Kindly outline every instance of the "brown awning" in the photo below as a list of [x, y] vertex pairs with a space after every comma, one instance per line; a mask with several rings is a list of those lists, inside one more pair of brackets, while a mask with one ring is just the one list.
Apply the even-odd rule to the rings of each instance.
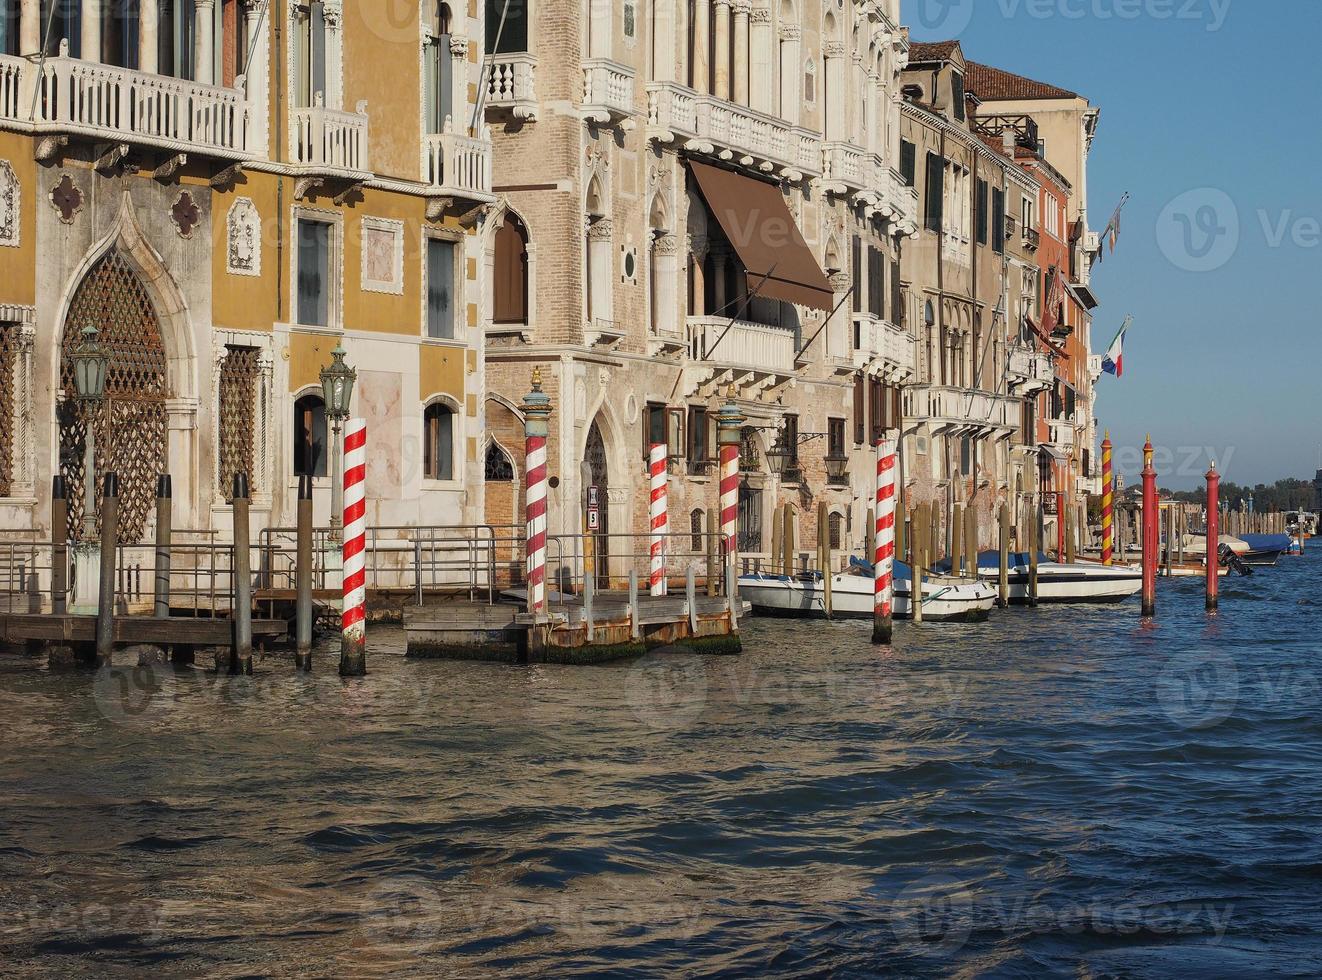
[[834, 305], [834, 295], [829, 282], [800, 233], [779, 189], [775, 185], [695, 161], [688, 162], [708, 205], [747, 270], [749, 291], [757, 288], [760, 295], [830, 312]]

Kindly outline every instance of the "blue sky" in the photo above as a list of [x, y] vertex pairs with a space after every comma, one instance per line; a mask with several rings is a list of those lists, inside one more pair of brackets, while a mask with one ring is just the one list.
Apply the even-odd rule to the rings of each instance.
[[1163, 486], [1187, 487], [1197, 483], [1213, 452], [1226, 478], [1241, 483], [1271, 482], [1282, 476], [1311, 477], [1322, 464], [1322, 314], [1322, 127], [1319, 123], [1317, 42], [1322, 35], [1322, 3], [1305, 0], [902, 0], [902, 18], [918, 41], [958, 37], [967, 57], [1077, 91], [1103, 110], [1090, 168], [1090, 220], [1099, 232], [1125, 190], [1131, 193], [1118, 250], [1095, 271], [1094, 287], [1102, 302], [1093, 322], [1093, 350], [1104, 351], [1127, 313], [1135, 318], [1126, 343], [1124, 379], [1102, 378], [1097, 414], [1117, 445], [1120, 467], [1132, 474], [1145, 433], [1151, 430]]

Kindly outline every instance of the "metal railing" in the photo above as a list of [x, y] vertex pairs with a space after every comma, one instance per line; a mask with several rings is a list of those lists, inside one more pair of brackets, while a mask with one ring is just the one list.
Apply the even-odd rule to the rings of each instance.
[[[650, 576], [652, 535], [648, 533], [613, 533], [582, 535], [549, 535], [547, 539], [547, 575], [548, 601], [551, 605], [564, 604], [566, 598], [576, 599], [581, 595], [583, 582], [591, 564], [591, 573], [599, 589], [627, 589], [631, 574], [636, 576], [641, 592], [646, 593]], [[723, 551], [719, 532], [706, 531], [695, 533], [671, 533], [664, 536], [666, 551], [665, 572], [673, 590], [675, 583], [685, 580], [691, 568], [699, 584], [705, 589], [712, 578], [717, 585], [723, 580]]]

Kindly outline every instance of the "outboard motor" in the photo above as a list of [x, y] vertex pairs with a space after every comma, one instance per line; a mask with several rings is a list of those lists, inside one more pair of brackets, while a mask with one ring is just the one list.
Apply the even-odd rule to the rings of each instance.
[[1229, 544], [1223, 543], [1219, 544], [1218, 552], [1219, 564], [1243, 576], [1252, 576], [1253, 570], [1234, 551]]

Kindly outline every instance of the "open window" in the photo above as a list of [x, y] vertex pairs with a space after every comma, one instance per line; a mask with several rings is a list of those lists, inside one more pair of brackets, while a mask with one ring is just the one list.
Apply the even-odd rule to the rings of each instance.
[[454, 448], [454, 425], [455, 413], [450, 406], [438, 402], [427, 406], [424, 412], [423, 451], [424, 479], [438, 481], [449, 481], [455, 479]]
[[327, 472], [328, 443], [325, 404], [320, 394], [310, 393], [297, 399], [294, 406], [293, 430], [293, 470], [295, 476], [325, 477]]

